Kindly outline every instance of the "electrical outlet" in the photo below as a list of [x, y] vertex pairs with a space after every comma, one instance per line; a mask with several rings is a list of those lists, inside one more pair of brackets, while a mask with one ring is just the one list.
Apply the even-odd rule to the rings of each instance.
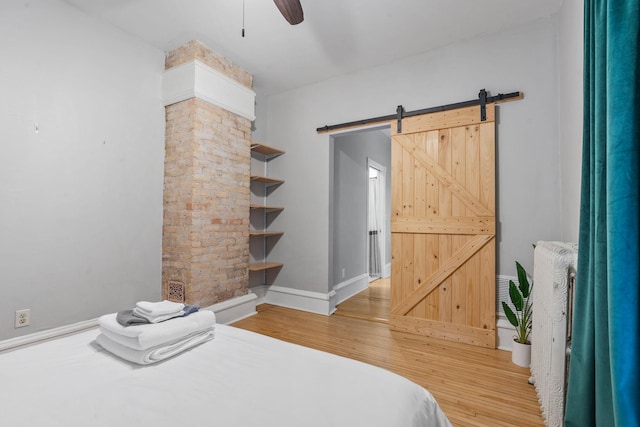
[[15, 328], [18, 328], [25, 327], [30, 325], [30, 309], [24, 309], [20, 310], [15, 311]]
[[341, 278], [344, 279], [346, 274], [345, 273], [345, 268], [342, 268], [341, 273]]

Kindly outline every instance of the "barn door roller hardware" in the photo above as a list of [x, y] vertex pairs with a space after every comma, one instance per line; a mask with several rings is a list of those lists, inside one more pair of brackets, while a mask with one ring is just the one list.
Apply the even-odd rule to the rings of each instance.
[[479, 93], [480, 111], [480, 120], [482, 121], [486, 121], [486, 109], [487, 93], [485, 89], [481, 89]]
[[402, 121], [403, 115], [405, 111], [402, 105], [398, 105], [396, 110], [397, 114], [397, 133], [401, 133], [402, 129]]
[[315, 130], [319, 133], [327, 132], [335, 130], [384, 122], [390, 122], [396, 119], [397, 127], [397, 132], [401, 133], [403, 118], [430, 113], [446, 111], [461, 108], [480, 105], [480, 121], [486, 121], [486, 105], [492, 103], [497, 103], [522, 99], [523, 95], [520, 91], [492, 96], [488, 96], [488, 92], [484, 89], [481, 89], [478, 95], [478, 99], [449, 104], [412, 111], [405, 111], [402, 105], [397, 106], [396, 110], [396, 114], [371, 118], [349, 122], [333, 125], [326, 125]]

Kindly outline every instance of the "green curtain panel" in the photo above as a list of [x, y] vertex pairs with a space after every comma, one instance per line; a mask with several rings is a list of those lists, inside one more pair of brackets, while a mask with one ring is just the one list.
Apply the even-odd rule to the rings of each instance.
[[640, 276], [639, 272], [640, 258], [640, 173], [640, 15], [639, 0], [585, 0], [584, 75], [584, 130], [578, 264], [572, 345], [565, 419], [565, 426], [578, 427], [601, 426], [640, 427], [640, 315], [639, 302]]

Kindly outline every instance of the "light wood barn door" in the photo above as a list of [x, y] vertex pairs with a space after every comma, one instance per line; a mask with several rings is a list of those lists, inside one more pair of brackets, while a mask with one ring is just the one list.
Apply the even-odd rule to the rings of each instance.
[[480, 121], [480, 106], [471, 107], [405, 118], [402, 122], [402, 131], [399, 135], [392, 124], [392, 209], [391, 224], [392, 242], [390, 327], [394, 329], [486, 347], [495, 348], [495, 141], [494, 104], [487, 104], [486, 121]]

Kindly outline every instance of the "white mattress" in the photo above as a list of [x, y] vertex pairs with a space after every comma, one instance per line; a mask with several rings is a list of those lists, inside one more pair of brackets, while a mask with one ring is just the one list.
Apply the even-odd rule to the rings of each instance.
[[429, 391], [404, 378], [380, 368], [225, 325], [216, 325], [214, 340], [155, 365], [138, 366], [112, 356], [94, 342], [99, 331], [92, 330], [0, 355], [0, 418], [3, 425], [84, 427], [157, 426], [296, 426], [384, 426], [451, 426]]

